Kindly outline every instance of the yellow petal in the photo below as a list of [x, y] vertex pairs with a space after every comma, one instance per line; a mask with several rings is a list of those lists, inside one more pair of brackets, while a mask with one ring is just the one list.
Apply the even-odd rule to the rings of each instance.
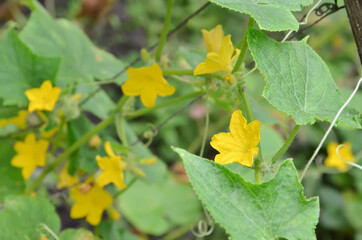
[[89, 212], [89, 213], [86, 218], [86, 221], [92, 225], [95, 226], [99, 224], [101, 220], [102, 214], [104, 210], [99, 208], [96, 208]]
[[214, 28], [209, 31], [205, 30], [202, 30], [203, 37], [207, 48], [208, 52], [219, 52], [221, 47], [221, 45], [224, 35], [224, 33], [221, 25], [219, 24]]
[[105, 172], [101, 172], [97, 177], [96, 182], [100, 187], [102, 187], [112, 182], [112, 178]]
[[76, 203], [72, 206], [70, 213], [71, 218], [76, 219], [85, 217], [90, 209], [88, 204]]
[[36, 110], [43, 110], [52, 111], [54, 107], [56, 102], [58, 101], [61, 90], [59, 87], [52, 87], [51, 81], [47, 80], [42, 83], [42, 85], [38, 88], [33, 88], [25, 91], [25, 94], [30, 102], [28, 106], [28, 112], [32, 112]]
[[111, 157], [114, 157], [115, 155], [111, 147], [111, 145], [109, 141], [106, 141], [104, 145], [105, 150], [107, 154]]

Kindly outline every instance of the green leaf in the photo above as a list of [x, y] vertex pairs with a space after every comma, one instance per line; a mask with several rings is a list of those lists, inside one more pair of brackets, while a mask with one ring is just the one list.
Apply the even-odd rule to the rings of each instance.
[[21, 174], [21, 169], [13, 167], [10, 163], [11, 159], [15, 154], [14, 150], [12, 145], [7, 142], [2, 140], [0, 143], [0, 154], [1, 158], [0, 165], [0, 202], [3, 202], [6, 196], [11, 195], [19, 194], [23, 193], [25, 188], [25, 184], [23, 178]]
[[28, 89], [36, 87], [40, 87], [41, 83], [46, 80], [54, 81], [58, 70], [60, 59], [40, 57], [32, 53], [29, 49], [19, 38], [13, 29], [9, 29], [4, 38], [0, 44], [0, 85], [4, 87], [0, 87], [0, 96], [3, 100], [3, 105], [15, 105], [25, 107], [28, 101], [24, 93]]
[[296, 30], [295, 31], [299, 29], [299, 24], [291, 12], [292, 11], [301, 11], [303, 7], [314, 2], [311, 0], [247, 0], [209, 0], [209, 1], [226, 8], [243, 13], [246, 13], [253, 17], [258, 24], [261, 29], [271, 31]]
[[155, 235], [161, 235], [167, 232], [171, 229], [177, 226], [190, 225], [195, 224], [201, 217], [201, 205], [192, 191], [189, 185], [185, 184], [178, 184], [167, 182], [160, 184], [150, 184], [142, 181], [138, 181], [117, 200], [121, 210], [127, 219], [129, 221], [140, 230], [143, 232]]
[[59, 240], [94, 240], [96, 239], [92, 233], [92, 232], [89, 231], [85, 229], [66, 229], [64, 232], [63, 230], [59, 237]]
[[180, 149], [174, 149], [183, 160], [189, 178], [192, 184], [194, 189], [212, 215], [216, 222], [223, 226], [230, 235], [233, 240], [250, 239], [270, 239], [285, 238], [290, 240], [301, 239], [316, 239], [314, 230], [318, 221], [319, 209], [318, 198], [306, 199], [303, 194], [303, 188], [299, 181], [298, 175], [292, 161], [287, 160], [281, 164], [279, 170], [274, 179], [262, 184], [254, 184], [246, 181], [237, 174], [230, 171], [225, 167], [214, 162], [191, 154], [184, 150]]
[[[266, 85], [263, 95], [268, 101], [280, 110], [292, 116], [298, 125], [312, 124], [317, 120], [327, 121], [331, 122], [344, 102], [339, 92], [328, 68], [321, 58], [304, 42], [291, 42], [279, 43], [268, 37], [260, 31], [250, 28], [248, 36], [248, 42], [250, 49], [258, 68], [265, 75]], [[357, 118], [358, 112], [346, 109], [341, 115], [336, 124], [342, 123], [354, 127], [360, 127]]]
[[56, 83], [63, 82], [64, 87], [67, 82], [91, 82], [94, 78], [103, 79], [112, 77], [115, 74], [123, 67], [122, 63], [111, 55], [97, 48], [93, 44], [83, 32], [83, 31], [70, 22], [64, 19], [54, 20], [48, 13], [36, 0], [28, 1], [28, 5], [31, 7], [32, 11], [30, 18], [25, 27], [20, 34], [21, 39], [36, 53], [41, 56], [52, 57], [61, 57], [62, 59], [59, 71], [59, 76]]
[[50, 234], [45, 228], [48, 228], [56, 234], [60, 228], [60, 220], [52, 204], [46, 199], [41, 197], [33, 198], [22, 196], [8, 196], [5, 200], [4, 207], [0, 213], [0, 239], [13, 240], [25, 239], [27, 240], [40, 239], [40, 234], [46, 235], [49, 239], [53, 239]]
[[[123, 68], [122, 62], [117, 59], [112, 55], [96, 47], [90, 40], [82, 30], [69, 21], [64, 19], [54, 20], [48, 13], [36, 0], [29, 0], [28, 4], [32, 10], [30, 18], [25, 27], [20, 34], [21, 39], [38, 55], [48, 57], [59, 57], [62, 59], [60, 64], [59, 71], [56, 81], [57, 86], [64, 88], [69, 84], [85, 97], [97, 90], [100, 86], [94, 80], [96, 79], [101, 80], [110, 79]], [[82, 107], [98, 116], [103, 120], [113, 108], [114, 104], [112, 100], [101, 90]], [[125, 75], [114, 80], [121, 84], [120, 80], [124, 79]]]

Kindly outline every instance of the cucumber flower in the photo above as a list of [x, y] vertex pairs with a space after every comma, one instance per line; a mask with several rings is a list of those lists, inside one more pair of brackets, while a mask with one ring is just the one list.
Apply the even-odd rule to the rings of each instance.
[[158, 64], [154, 64], [147, 67], [142, 67], [137, 69], [131, 67], [126, 70], [128, 77], [127, 81], [121, 87], [124, 94], [128, 96], [140, 96], [142, 102], [144, 106], [149, 107], [154, 107], [157, 95], [164, 97], [172, 95], [175, 91], [175, 88], [169, 84], [163, 76], [161, 68]]
[[30, 133], [25, 137], [24, 142], [18, 141], [15, 143], [14, 148], [17, 153], [11, 160], [11, 165], [17, 167], [22, 168], [22, 175], [25, 180], [29, 179], [32, 173], [37, 166], [45, 166], [46, 160], [46, 154], [49, 144], [49, 142], [45, 140], [41, 140], [37, 141], [34, 133]]
[[[337, 153], [337, 149], [339, 145], [339, 144], [335, 142], [330, 142], [327, 147], [327, 151], [328, 155], [325, 161], [325, 166], [329, 167], [333, 167], [337, 168], [340, 172], [344, 172], [347, 171], [347, 167], [349, 164], [338, 157]], [[355, 158], [352, 152], [351, 151], [351, 144], [347, 142], [346, 142], [342, 144], [343, 146], [338, 149], [338, 153], [341, 158], [350, 162], [354, 162]]]
[[230, 132], [226, 133], [219, 133], [213, 136], [210, 145], [220, 153], [215, 156], [215, 162], [222, 164], [227, 164], [235, 162], [248, 167], [252, 166], [254, 157], [256, 156], [259, 150], [257, 146], [260, 141], [260, 128], [261, 124], [259, 121], [255, 120], [248, 124], [246, 120], [242, 115], [242, 111], [238, 110], [233, 112], [230, 123]]
[[234, 53], [234, 49], [233, 45], [231, 41], [231, 36], [230, 34], [224, 37], [223, 37], [221, 45], [220, 50], [219, 52], [209, 52], [206, 57], [205, 62], [201, 63], [196, 67], [194, 71], [194, 75], [198, 75], [214, 73], [220, 71], [227, 73], [230, 73], [232, 70], [232, 63], [235, 59], [240, 53], [240, 49], [235, 49], [235, 55]]
[[16, 125], [19, 129], [25, 129], [27, 124], [27, 120], [28, 112], [27, 110], [20, 110], [18, 113], [18, 115], [10, 118], [4, 119], [0, 119], [0, 126], [3, 128], [7, 126], [8, 124], [12, 124]]
[[108, 157], [101, 157], [98, 155], [96, 156], [96, 160], [99, 167], [102, 171], [101, 172], [98, 176], [96, 180], [96, 183], [101, 187], [102, 187], [110, 183], [112, 183], [116, 186], [121, 189], [125, 189], [123, 170], [126, 166], [126, 163], [122, 161], [121, 156], [117, 155], [115, 155], [111, 147], [110, 141], [106, 141], [104, 145], [105, 150], [108, 155]]
[[68, 164], [65, 164], [63, 168], [59, 174], [58, 185], [57, 183], [57, 188], [60, 189], [67, 187], [71, 187], [72, 186], [78, 182], [79, 182], [79, 178], [76, 176], [71, 176], [68, 172]]
[[76, 219], [86, 217], [86, 221], [90, 223], [90, 224], [94, 226], [99, 224], [101, 220], [102, 215], [103, 211], [112, 205], [113, 199], [111, 195], [101, 187], [94, 183], [82, 183], [84, 184], [79, 184], [71, 189], [70, 192], [71, 198], [76, 202], [71, 208], [70, 214], [71, 218]]
[[25, 94], [30, 102], [28, 106], [28, 112], [32, 112], [36, 110], [44, 110], [51, 111], [53, 110], [56, 103], [58, 101], [61, 90], [59, 87], [53, 87], [50, 81], [46, 79], [39, 88], [33, 88], [25, 91]]

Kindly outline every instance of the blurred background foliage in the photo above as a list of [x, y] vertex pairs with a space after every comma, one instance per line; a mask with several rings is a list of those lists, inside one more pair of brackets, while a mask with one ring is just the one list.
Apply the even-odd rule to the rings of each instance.
[[[151, 177], [156, 183], [161, 175], [170, 180], [158, 185], [149, 186], [142, 182], [137, 182], [119, 201], [119, 208], [126, 218], [113, 224], [104, 222], [95, 231], [106, 239], [150, 239], [197, 239], [188, 231], [202, 216], [201, 206], [188, 186], [186, 174], [177, 155], [170, 149], [170, 145], [183, 148], [193, 153], [199, 153], [202, 142], [202, 137], [205, 125], [206, 101], [198, 101], [185, 112], [172, 119], [160, 129], [150, 145], [151, 151], [167, 165], [156, 170]], [[167, 2], [163, 0], [43, 0], [42, 3], [50, 13], [58, 18], [66, 18], [82, 29], [98, 47], [108, 51], [127, 64], [137, 57], [141, 49], [157, 42], [161, 31]], [[324, 166], [323, 162], [326, 156], [326, 147], [329, 142], [350, 142], [357, 162], [362, 163], [362, 132], [341, 127], [333, 130], [313, 166], [308, 172], [303, 182], [307, 197], [319, 195], [321, 206], [320, 221], [317, 228], [317, 238], [325, 240], [362, 239], [362, 173], [357, 169], [352, 169], [345, 173]], [[343, 95], [347, 97], [356, 83], [357, 77], [362, 75], [362, 69], [347, 16], [346, 11], [343, 9], [328, 17], [302, 34], [298, 35], [297, 40], [310, 35], [308, 42], [327, 64]], [[231, 34], [234, 45], [238, 42], [247, 25], [247, 16], [211, 5], [210, 5], [169, 39], [165, 47], [162, 65], [171, 68], [193, 69], [202, 60], [206, 50], [200, 30], [212, 28], [221, 23], [226, 34]], [[247, 93], [251, 96], [257, 119], [263, 123], [261, 142], [264, 156], [271, 157], [284, 142], [294, 123], [284, 114], [278, 111], [261, 96], [265, 85], [262, 75], [256, 71], [247, 78]], [[207, 95], [210, 120], [207, 143], [204, 156], [212, 160], [216, 153], [208, 143], [213, 134], [227, 130], [233, 104], [226, 96], [232, 93], [222, 84], [219, 89], [211, 92]], [[313, 152], [328, 127], [327, 123], [318, 122], [312, 126], [303, 126], [285, 157], [293, 158], [298, 169], [302, 169]], [[143, 117], [129, 121], [130, 128], [136, 132], [129, 133], [134, 140], [166, 119], [185, 104], [181, 103], [174, 106], [160, 109]], [[30, 12], [14, 0], [10, 0], [0, 3], [1, 36], [9, 23], [22, 29]], [[171, 29], [207, 1], [175, 0], [172, 16]], [[194, 91], [202, 86], [199, 79], [194, 77], [171, 77], [167, 79], [177, 90], [176, 95], [181, 96]], [[70, 123], [81, 132], [74, 131], [74, 137], [86, 130], [88, 125], [99, 121], [98, 117], [86, 111], [82, 117]], [[64, 213], [70, 210], [59, 201], [58, 210], [62, 220], [62, 228], [79, 226], [79, 221], [72, 220]], [[95, 168], [86, 160], [97, 154], [82, 148], [76, 163], [86, 169]], [[105, 84], [101, 86], [115, 102], [120, 96], [122, 90], [115, 84]], [[362, 90], [359, 91], [350, 105], [362, 112]], [[222, 229], [216, 226], [213, 234], [205, 239], [227, 239]], [[107, 129], [105, 136], [116, 139], [116, 129], [112, 127]], [[253, 66], [251, 55], [246, 55], [246, 69]], [[281, 40], [285, 33], [269, 33], [274, 39]], [[316, 21], [319, 17], [311, 15], [309, 23]], [[236, 171], [245, 172], [243, 169], [230, 167]], [[299, 20], [304, 13], [296, 13]], [[149, 151], [140, 145], [141, 151]], [[159, 103], [166, 100], [158, 99]], [[343, 0], [338, 3], [343, 6]], [[134, 104], [139, 105], [138, 99]]]

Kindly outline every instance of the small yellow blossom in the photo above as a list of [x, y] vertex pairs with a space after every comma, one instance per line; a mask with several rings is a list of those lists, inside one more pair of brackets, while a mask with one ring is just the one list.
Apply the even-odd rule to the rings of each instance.
[[71, 207], [70, 216], [75, 219], [86, 217], [86, 221], [95, 226], [99, 224], [102, 216], [103, 211], [108, 208], [112, 204], [113, 200], [112, 196], [106, 191], [96, 184], [92, 184], [86, 183], [90, 187], [85, 190], [81, 186], [85, 184], [80, 184], [72, 188], [70, 191], [71, 198], [75, 201], [75, 204]]
[[[343, 172], [347, 171], [347, 169], [348, 163], [347, 163], [339, 158], [337, 154], [337, 148], [339, 144], [335, 142], [330, 142], [327, 147], [327, 151], [328, 155], [325, 161], [325, 165], [328, 167], [334, 167], [338, 169], [339, 171]], [[353, 162], [355, 161], [354, 155], [352, 154], [351, 149], [351, 144], [347, 142], [341, 144], [345, 146], [343, 146], [339, 148], [338, 152], [341, 158], [348, 161]]]
[[140, 164], [145, 165], [151, 165], [156, 163], [157, 162], [157, 158], [155, 157], [151, 157], [153, 158], [149, 158], [140, 160]]
[[25, 91], [25, 94], [30, 102], [28, 108], [28, 112], [32, 112], [36, 110], [43, 110], [52, 111], [57, 101], [58, 101], [61, 90], [59, 87], [53, 87], [50, 81], [46, 79], [42, 84], [40, 88], [33, 88]]
[[68, 164], [65, 164], [63, 168], [59, 174], [58, 185], [57, 183], [57, 188], [60, 189], [67, 187], [70, 187], [77, 183], [79, 180], [79, 178], [75, 175], [76, 176], [71, 176], [68, 172]]
[[233, 55], [234, 51], [234, 49], [233, 45], [231, 41], [231, 35], [228, 35], [223, 38], [220, 50], [220, 52], [209, 52], [206, 57], [205, 62], [199, 64], [194, 71], [194, 75], [208, 74], [213, 73], [220, 71], [222, 71], [226, 73], [230, 73], [232, 70], [232, 63], [239, 54], [240, 50], [235, 48], [236, 54]]
[[202, 33], [208, 52], [219, 52], [221, 47], [222, 41], [224, 37], [224, 33], [221, 25], [219, 24], [214, 28], [209, 31], [208, 31], [204, 29], [203, 28]]
[[227, 164], [236, 162], [240, 164], [248, 167], [252, 166], [254, 157], [256, 156], [259, 150], [257, 146], [260, 141], [260, 128], [261, 124], [259, 121], [255, 120], [248, 124], [246, 120], [242, 115], [242, 111], [238, 110], [233, 112], [230, 123], [229, 130], [230, 128], [230, 133], [220, 133], [213, 136], [210, 143], [213, 148], [220, 152], [220, 154], [217, 154], [215, 158], [215, 162], [222, 164]]
[[175, 88], [168, 83], [163, 76], [161, 68], [158, 64], [154, 64], [148, 67], [142, 67], [137, 69], [132, 67], [127, 69], [127, 73], [128, 77], [127, 81], [121, 87], [124, 94], [128, 96], [140, 96], [142, 103], [147, 107], [154, 107], [157, 96], [158, 95], [163, 97], [171, 95], [175, 92]]
[[27, 120], [28, 112], [27, 110], [20, 110], [17, 116], [6, 119], [0, 119], [0, 125], [2, 128], [7, 127], [5, 126], [9, 124], [13, 124], [15, 125], [20, 129], [25, 129], [27, 124]]
[[92, 136], [89, 140], [88, 143], [88, 144], [90, 148], [98, 148], [101, 143], [101, 138], [97, 135]]
[[101, 157], [98, 155], [96, 156], [96, 160], [99, 167], [102, 171], [101, 172], [98, 176], [96, 180], [97, 184], [102, 187], [110, 183], [114, 183], [114, 185], [121, 189], [125, 189], [126, 187], [124, 183], [123, 169], [125, 168], [126, 164], [126, 163], [122, 161], [121, 156], [117, 155], [115, 155], [111, 147], [110, 141], [106, 141], [104, 145], [105, 150], [109, 157]]
[[46, 236], [42, 235], [41, 234], [40, 240], [49, 240]]
[[42, 140], [36, 141], [35, 134], [30, 132], [25, 138], [24, 142], [18, 141], [15, 143], [14, 148], [17, 153], [11, 160], [11, 165], [17, 167], [22, 168], [22, 174], [24, 179], [27, 180], [30, 176], [35, 168], [38, 166], [45, 166], [46, 158], [46, 153], [49, 145], [49, 141]]

